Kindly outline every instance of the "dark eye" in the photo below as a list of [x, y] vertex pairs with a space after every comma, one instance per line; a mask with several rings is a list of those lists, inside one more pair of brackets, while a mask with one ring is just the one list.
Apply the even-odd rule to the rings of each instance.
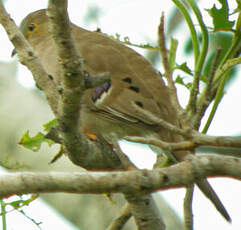
[[33, 31], [36, 27], [36, 25], [32, 23], [28, 26], [28, 30], [31, 31]]

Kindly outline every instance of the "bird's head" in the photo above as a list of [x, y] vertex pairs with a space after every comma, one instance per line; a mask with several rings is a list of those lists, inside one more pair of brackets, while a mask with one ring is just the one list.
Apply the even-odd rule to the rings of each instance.
[[[42, 9], [31, 13], [24, 18], [21, 23], [19, 28], [22, 33], [27, 40], [31, 43], [41, 41], [41, 39], [44, 36], [48, 35], [48, 18], [46, 14], [46, 10], [44, 9]], [[12, 57], [13, 56], [16, 54], [16, 50], [14, 49], [12, 53]]]

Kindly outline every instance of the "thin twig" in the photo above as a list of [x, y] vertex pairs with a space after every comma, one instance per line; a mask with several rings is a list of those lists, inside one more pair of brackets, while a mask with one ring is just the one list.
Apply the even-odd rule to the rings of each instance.
[[131, 211], [130, 206], [127, 202], [122, 209], [119, 214], [116, 218], [112, 220], [112, 222], [108, 227], [106, 230], [121, 230], [126, 223], [131, 217], [132, 215]]
[[168, 61], [168, 55], [166, 47], [166, 43], [164, 29], [164, 13], [162, 13], [160, 24], [158, 28], [158, 44], [160, 48], [160, 51], [164, 68], [165, 72], [165, 76], [167, 80], [168, 86], [170, 90], [170, 95], [172, 102], [174, 106], [177, 111], [182, 109], [179, 103], [177, 96], [177, 92], [173, 79], [172, 75], [172, 71]]
[[201, 119], [202, 119], [204, 115], [206, 110], [210, 104], [213, 99], [215, 95], [212, 91], [212, 85], [215, 74], [218, 66], [218, 61], [222, 50], [223, 49], [219, 48], [216, 53], [211, 65], [210, 75], [209, 75], [207, 84], [206, 85], [206, 89], [203, 97], [202, 98], [202, 102], [200, 103], [199, 104], [197, 108], [197, 112], [192, 120], [193, 120], [193, 126], [197, 131], [200, 126]]
[[164, 128], [174, 133], [182, 135], [184, 137], [190, 138], [191, 134], [191, 130], [189, 129], [182, 129], [168, 122], [163, 119], [158, 117], [149, 111], [142, 108], [141, 108], [134, 103], [132, 103], [132, 107], [133, 105], [137, 111], [147, 118], [147, 120], [151, 121], [156, 125], [158, 125], [162, 128]]
[[186, 141], [182, 141], [173, 143], [167, 142], [154, 138], [131, 137], [126, 137], [125, 139], [129, 141], [137, 142], [157, 146], [162, 149], [171, 151], [178, 150], [191, 150], [200, 146], [211, 146], [224, 147], [228, 147], [241, 148], [241, 138], [239, 137], [235, 137], [215, 136], [210, 136], [201, 134], [197, 132], [195, 133], [197, 134], [192, 134], [190, 140]]
[[228, 71], [234, 66], [241, 63], [241, 58], [239, 57], [237, 58], [229, 59], [224, 65], [219, 68], [216, 75], [214, 79], [213, 90], [215, 90], [215, 92], [217, 88], [217, 93], [216, 93], [213, 106], [207, 121], [203, 130], [202, 129], [202, 133], [206, 133], [213, 119], [219, 104], [224, 94], [224, 91], [223, 91], [225, 84], [228, 79], [229, 76]]
[[193, 136], [193, 141], [199, 146], [211, 146], [224, 147], [228, 147], [241, 148], [241, 139], [240, 137], [236, 137], [218, 136], [211, 136], [200, 134], [198, 134]]
[[184, 222], [185, 230], [192, 230], [193, 228], [193, 214], [192, 207], [193, 195], [194, 185], [191, 185], [187, 187], [185, 196], [184, 201], [184, 206], [183, 204], [184, 212]]
[[129, 141], [136, 142], [137, 142], [145, 144], [152, 145], [156, 146], [164, 150], [172, 151], [177, 150], [191, 150], [199, 145], [196, 143], [192, 141], [183, 141], [174, 143], [162, 141], [158, 139], [153, 138], [135, 137], [127, 137], [124, 139]]

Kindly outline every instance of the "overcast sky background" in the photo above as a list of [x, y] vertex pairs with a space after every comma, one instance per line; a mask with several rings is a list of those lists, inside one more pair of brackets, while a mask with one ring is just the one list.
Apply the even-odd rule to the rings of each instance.
[[[140, 0], [97, 0], [83, 0], [79, 1], [69, 0], [69, 9], [70, 17], [73, 22], [82, 26], [88, 29], [93, 30], [100, 26], [102, 31], [111, 34], [120, 33], [123, 37], [128, 36], [132, 42], [136, 42], [155, 41], [160, 15], [163, 10], [167, 18], [173, 5], [171, 1], [156, 1], [152, 0], [148, 1]], [[196, 189], [194, 200], [194, 218], [196, 230], [207, 229], [233, 230], [241, 230], [240, 206], [241, 200], [240, 196], [241, 188], [241, 184], [237, 181], [221, 178], [210, 180], [230, 214], [233, 220], [233, 225], [227, 224], [217, 212], [206, 198]], [[225, 97], [209, 130], [209, 134], [216, 135], [229, 135], [240, 134], [241, 127], [240, 123], [241, 111], [240, 106], [237, 106], [241, 96], [241, 92], [240, 88], [241, 82], [239, 78], [230, 88]], [[69, 230], [75, 228], [67, 221], [66, 221], [45, 203], [39, 200], [33, 202], [26, 210], [33, 219], [36, 215], [36, 221], [43, 221], [42, 229], [51, 229], [56, 228]], [[22, 18], [30, 12], [47, 7], [47, 1], [12, 0], [8, 0], [6, 6], [8, 11], [16, 22], [19, 24]], [[138, 146], [132, 143], [126, 144], [125, 142], [122, 146], [125, 152], [128, 152], [130, 156], [140, 168], [151, 168], [156, 156], [146, 147]], [[176, 209], [180, 216], [182, 216], [182, 208], [184, 193], [184, 189], [176, 189], [163, 192], [162, 193], [171, 205]], [[7, 222], [10, 229], [19, 229], [20, 225], [22, 229], [29, 230], [38, 229], [21, 215], [15, 215], [17, 212], [13, 212], [7, 216]], [[0, 61], [13, 61], [10, 57], [11, 51], [13, 47], [8, 40], [4, 30], [0, 27], [0, 42], [1, 46]], [[88, 25], [84, 26], [84, 17], [89, 6], [93, 6], [97, 3], [102, 12], [99, 20]], [[19, 81], [27, 87], [32, 86], [31, 75], [24, 66], [19, 66]], [[180, 47], [186, 35], [182, 30], [174, 36], [179, 40]], [[182, 103], [185, 104], [187, 93], [182, 87], [179, 87], [179, 93], [182, 99]], [[214, 1], [203, 1], [204, 8], [210, 8]], [[203, 18], [207, 21], [209, 17], [206, 13]]]

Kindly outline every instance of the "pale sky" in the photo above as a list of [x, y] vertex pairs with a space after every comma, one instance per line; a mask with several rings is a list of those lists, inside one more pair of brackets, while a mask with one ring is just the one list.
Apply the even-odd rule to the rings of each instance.
[[[118, 33], [124, 36], [128, 36], [133, 42], [145, 42], [144, 38], [150, 41], [155, 41], [157, 28], [161, 12], [165, 10], [165, 14], [168, 18], [168, 11], [172, 5], [171, 0], [163, 1], [156, 1], [152, 0], [148, 1], [140, 0], [114, 0], [83, 0], [79, 1], [69, 0], [69, 7], [70, 17], [75, 23], [83, 26], [83, 16], [87, 9], [88, 5], [92, 5], [97, 2], [101, 10], [102, 14], [98, 22], [90, 25], [84, 28], [91, 29], [96, 29], [97, 26], [101, 27], [102, 31], [112, 34]], [[241, 200], [240, 196], [241, 188], [240, 182], [234, 180], [221, 178], [210, 180], [230, 214], [233, 220], [233, 225], [227, 224], [217, 212], [206, 198], [196, 189], [194, 201], [194, 220], [196, 230], [206, 229], [233, 230], [241, 230], [240, 208]], [[209, 131], [209, 134], [216, 135], [227, 135], [240, 134], [241, 127], [240, 123], [241, 111], [240, 106], [236, 106], [241, 97], [241, 92], [240, 88], [241, 82], [239, 78], [231, 87], [225, 96]], [[59, 228], [56, 224], [62, 223], [63, 218], [55, 213], [50, 207], [40, 200], [33, 202], [25, 211], [31, 213], [30, 217], [38, 216], [37, 221], [43, 221], [42, 229], [74, 229], [68, 222], [64, 222], [66, 227]], [[7, 10], [19, 25], [22, 18], [32, 11], [47, 7], [47, 0], [38, 1], [20, 0], [7, 0]], [[155, 158], [155, 156], [149, 149], [132, 144], [123, 144], [124, 151], [129, 153], [130, 156], [140, 168], [151, 168]], [[162, 193], [167, 200], [182, 217], [182, 208], [184, 193], [184, 189], [167, 190]], [[21, 229], [30, 230], [36, 229], [36, 226], [30, 224], [24, 217], [14, 216], [14, 212], [7, 216], [9, 229], [19, 229], [20, 225]], [[4, 30], [0, 27], [0, 42], [1, 46], [0, 61], [11, 61], [10, 55], [13, 47], [8, 40]], [[19, 65], [19, 81], [27, 86], [32, 85], [31, 80], [31, 74], [23, 67]], [[187, 95], [185, 90], [179, 87], [179, 93], [184, 103]], [[180, 46], [185, 37], [185, 33], [181, 32], [174, 36], [179, 39]], [[205, 9], [212, 5], [212, 1], [205, 1]], [[57, 217], [46, 218], [46, 213]], [[206, 14], [204, 19], [209, 19]], [[22, 220], [21, 224], [17, 220]]]

